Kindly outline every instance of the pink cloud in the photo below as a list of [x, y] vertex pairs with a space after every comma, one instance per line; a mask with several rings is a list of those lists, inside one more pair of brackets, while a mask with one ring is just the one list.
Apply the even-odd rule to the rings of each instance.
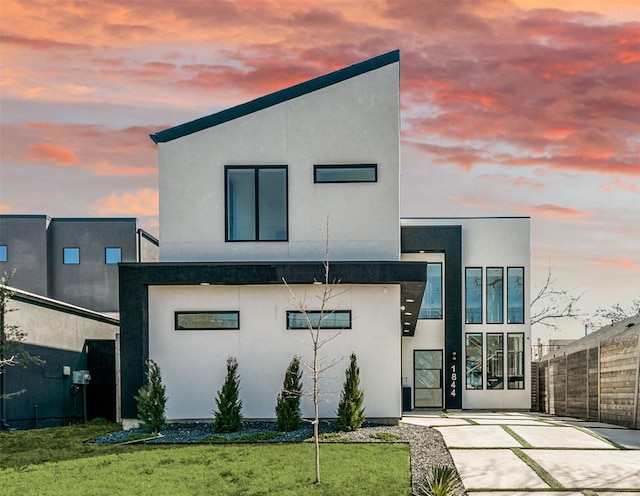
[[540, 205], [533, 205], [526, 207], [531, 216], [541, 217], [546, 219], [559, 220], [574, 219], [589, 216], [589, 212], [579, 210], [552, 204], [544, 204]]
[[612, 268], [612, 267], [635, 271], [640, 269], [640, 264], [636, 261], [626, 258], [621, 259], [592, 259], [592, 263], [593, 262], [605, 268]]
[[58, 165], [74, 165], [78, 163], [78, 159], [74, 152], [70, 150], [46, 144], [40, 143], [31, 146], [30, 151], [25, 158], [29, 161], [39, 161], [52, 162]]
[[146, 188], [127, 193], [119, 194], [113, 193], [107, 196], [99, 198], [91, 205], [91, 210], [100, 216], [109, 216], [130, 215], [142, 217], [153, 216], [157, 216], [159, 200], [158, 191], [150, 188]]

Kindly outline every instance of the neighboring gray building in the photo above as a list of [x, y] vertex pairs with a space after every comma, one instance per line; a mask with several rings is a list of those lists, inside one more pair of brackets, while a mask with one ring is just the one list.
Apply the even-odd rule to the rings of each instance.
[[10, 284], [19, 289], [99, 312], [113, 313], [118, 312], [118, 262], [152, 262], [158, 260], [158, 240], [138, 227], [136, 218], [51, 218], [45, 215], [0, 215], [0, 273], [15, 271]]

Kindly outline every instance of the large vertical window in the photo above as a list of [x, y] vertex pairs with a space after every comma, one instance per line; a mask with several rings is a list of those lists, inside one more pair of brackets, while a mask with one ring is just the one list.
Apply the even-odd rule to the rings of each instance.
[[466, 389], [483, 389], [483, 335], [480, 333], [468, 333], [466, 336]]
[[286, 166], [260, 167], [230, 167], [225, 167], [226, 201], [226, 240], [231, 241], [286, 241], [288, 237], [287, 198], [287, 170]]
[[465, 323], [470, 324], [475, 324], [482, 323], [482, 297], [483, 287], [482, 268], [470, 267], [465, 269]]
[[63, 264], [80, 264], [80, 253], [79, 248], [75, 247], [71, 247], [67, 248], [63, 248]]
[[0, 245], [0, 262], [7, 262], [8, 258], [7, 245]]
[[504, 337], [503, 333], [488, 333], [486, 338], [487, 356], [486, 360], [487, 376], [487, 389], [504, 389]]
[[443, 319], [442, 309], [443, 305], [442, 300], [442, 263], [428, 263], [427, 266], [425, 289], [419, 313], [419, 319]]
[[487, 316], [487, 323], [492, 324], [502, 324], [504, 319], [503, 314], [503, 302], [504, 298], [503, 293], [503, 267], [494, 268], [487, 268], [486, 285], [486, 292], [487, 304], [486, 308]]
[[507, 333], [507, 340], [508, 366], [508, 389], [524, 389], [524, 368], [525, 364], [524, 355], [524, 333]]
[[507, 323], [512, 324], [524, 324], [524, 268], [520, 267], [509, 267], [507, 270]]

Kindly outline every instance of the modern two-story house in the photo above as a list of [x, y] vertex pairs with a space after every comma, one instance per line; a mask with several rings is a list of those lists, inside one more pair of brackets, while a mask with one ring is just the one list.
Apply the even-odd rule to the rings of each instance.
[[[394, 51], [220, 112], [151, 135], [159, 154], [160, 226], [160, 263], [120, 263], [122, 418], [136, 419], [135, 395], [145, 380], [145, 360], [150, 357], [160, 365], [168, 397], [168, 419], [210, 419], [216, 393], [224, 381], [227, 356], [237, 357], [245, 418], [274, 418], [275, 401], [292, 355], [310, 356], [301, 312], [291, 293], [303, 301], [312, 322], [320, 318], [318, 296], [323, 289], [324, 261], [328, 257], [331, 281], [340, 281], [338, 294], [327, 303], [332, 316], [324, 320], [322, 334], [340, 333], [321, 352], [327, 361], [357, 354], [368, 417], [394, 422], [411, 409], [530, 408], [528, 340], [529, 218], [469, 219], [400, 218], [400, 152], [399, 51]], [[347, 359], [324, 374], [321, 417], [334, 417]], [[311, 404], [303, 404], [303, 415], [311, 416]]]

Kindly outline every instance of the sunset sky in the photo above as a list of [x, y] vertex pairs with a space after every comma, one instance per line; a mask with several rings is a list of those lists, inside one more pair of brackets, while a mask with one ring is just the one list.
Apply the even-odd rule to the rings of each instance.
[[[0, 213], [45, 214], [54, 217], [123, 216], [138, 217], [142, 228], [158, 235], [157, 151], [148, 134], [218, 111], [397, 48], [401, 52], [402, 174], [402, 216], [532, 216], [532, 291], [541, 286], [550, 265], [557, 286], [583, 295], [580, 308], [587, 311], [640, 297], [640, 3], [636, 0], [550, 0], [330, 1], [0, 0], [1, 125]], [[581, 336], [581, 320], [553, 338]]]

